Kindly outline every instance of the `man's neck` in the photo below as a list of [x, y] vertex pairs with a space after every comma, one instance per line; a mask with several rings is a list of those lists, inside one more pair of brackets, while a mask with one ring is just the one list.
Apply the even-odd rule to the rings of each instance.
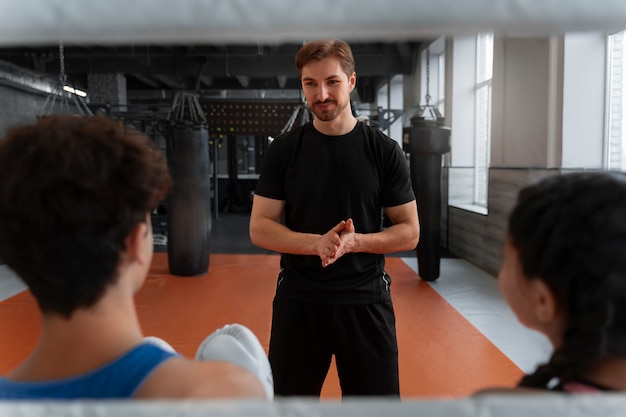
[[356, 125], [357, 119], [350, 114], [345, 116], [341, 116], [329, 121], [324, 121], [314, 118], [313, 125], [319, 132], [329, 136], [337, 136], [344, 135], [352, 131]]

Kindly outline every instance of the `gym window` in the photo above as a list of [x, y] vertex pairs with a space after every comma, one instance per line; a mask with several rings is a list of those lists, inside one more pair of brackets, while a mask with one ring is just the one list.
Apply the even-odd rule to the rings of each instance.
[[475, 108], [475, 130], [474, 139], [475, 143], [474, 150], [474, 204], [478, 206], [487, 207], [488, 184], [490, 153], [491, 131], [492, 78], [493, 72], [493, 33], [477, 34], [476, 63]]
[[626, 171], [626, 106], [624, 101], [625, 97], [626, 73], [626, 57], [624, 51], [626, 30], [608, 36], [608, 48], [607, 46], [608, 57], [607, 108], [606, 121], [608, 126], [605, 140], [606, 158], [606, 165], [609, 170], [617, 170]]

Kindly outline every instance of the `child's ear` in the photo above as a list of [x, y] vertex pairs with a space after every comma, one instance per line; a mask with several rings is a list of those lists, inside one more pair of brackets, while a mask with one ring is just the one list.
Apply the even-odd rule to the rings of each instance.
[[148, 241], [148, 226], [146, 222], [141, 222], [135, 225], [127, 237], [126, 242], [126, 252], [127, 256], [130, 261], [135, 261], [142, 264], [151, 262], [148, 258], [145, 245], [153, 243]]
[[558, 307], [556, 298], [553, 292], [543, 280], [539, 279], [533, 279], [531, 282], [533, 294], [532, 299], [535, 308], [533, 309], [536, 320], [541, 323], [546, 324], [552, 323], [557, 319], [558, 313]]

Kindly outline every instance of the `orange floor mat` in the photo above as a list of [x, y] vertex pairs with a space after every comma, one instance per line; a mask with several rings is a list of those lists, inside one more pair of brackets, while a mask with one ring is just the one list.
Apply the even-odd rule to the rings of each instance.
[[[463, 397], [488, 386], [513, 386], [523, 372], [516, 366], [399, 258], [387, 258], [387, 270], [393, 279], [392, 292], [396, 312], [399, 349], [401, 398], [420, 398]], [[235, 255], [211, 254], [208, 274], [201, 277], [176, 277], [169, 274], [166, 253], [156, 253], [146, 284], [135, 297], [139, 316], [145, 334], [162, 337], [185, 356], [193, 357], [197, 345], [216, 328], [228, 323], [237, 322], [247, 325], [256, 333], [267, 351], [269, 342], [271, 310], [279, 259], [277, 255]], [[40, 319], [35, 302], [28, 292], [23, 292], [0, 303], [0, 374], [4, 374], [25, 358], [35, 344], [40, 327]], [[326, 400], [340, 399], [340, 391], [336, 372], [333, 363], [322, 392], [322, 398]]]

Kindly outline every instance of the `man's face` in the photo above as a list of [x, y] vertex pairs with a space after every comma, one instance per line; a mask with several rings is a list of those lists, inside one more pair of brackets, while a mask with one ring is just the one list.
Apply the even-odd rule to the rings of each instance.
[[338, 60], [332, 57], [328, 57], [319, 61], [311, 61], [302, 68], [301, 79], [304, 94], [309, 107], [317, 119], [321, 121], [330, 121], [336, 118], [349, 108], [350, 100], [350, 93], [354, 88], [356, 80], [356, 74], [352, 73], [350, 77], [344, 72]]

